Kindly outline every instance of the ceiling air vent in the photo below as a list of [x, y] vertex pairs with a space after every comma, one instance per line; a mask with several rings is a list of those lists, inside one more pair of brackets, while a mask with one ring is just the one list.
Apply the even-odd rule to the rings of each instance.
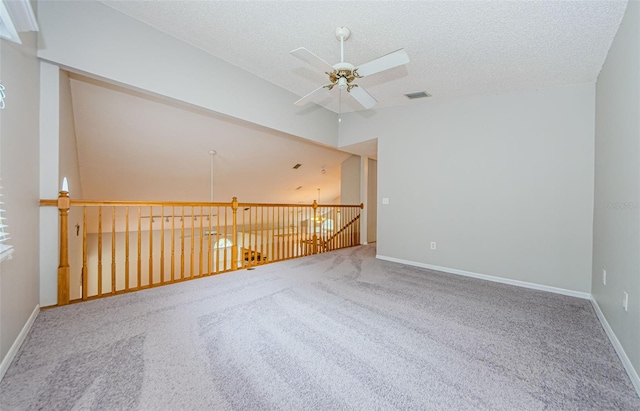
[[424, 92], [417, 92], [413, 93], [405, 94], [406, 97], [412, 100], [415, 99], [430, 97], [431, 97], [431, 94], [428, 93], [423, 91]]
[[299, 163], [295, 165], [294, 164], [293, 169], [297, 169], [301, 167], [302, 165], [303, 164], [299, 164]]

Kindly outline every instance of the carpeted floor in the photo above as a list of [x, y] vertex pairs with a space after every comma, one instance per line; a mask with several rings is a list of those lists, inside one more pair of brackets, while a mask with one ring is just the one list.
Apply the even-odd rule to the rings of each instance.
[[15, 410], [369, 410], [418, 409], [571, 410], [640, 410], [639, 399], [588, 301], [442, 273], [376, 260], [374, 246], [363, 246], [169, 286], [40, 312], [28, 337], [0, 385], [0, 410]]

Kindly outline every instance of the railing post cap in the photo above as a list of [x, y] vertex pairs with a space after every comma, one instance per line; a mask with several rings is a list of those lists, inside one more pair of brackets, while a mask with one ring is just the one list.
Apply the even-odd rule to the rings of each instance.
[[66, 210], [70, 208], [70, 203], [69, 192], [65, 191], [61, 191], [60, 190], [57, 204], [58, 208], [62, 210]]

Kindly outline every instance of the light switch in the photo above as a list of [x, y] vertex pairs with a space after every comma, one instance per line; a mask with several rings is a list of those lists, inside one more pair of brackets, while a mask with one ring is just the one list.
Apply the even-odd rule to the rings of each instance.
[[382, 200], [382, 204], [385, 205], [389, 204], [389, 198], [385, 197], [383, 197]]

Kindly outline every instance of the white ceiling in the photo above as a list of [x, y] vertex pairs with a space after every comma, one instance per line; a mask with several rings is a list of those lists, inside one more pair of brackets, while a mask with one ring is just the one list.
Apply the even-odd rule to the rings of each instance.
[[[195, 46], [296, 94], [302, 96], [326, 82], [326, 77], [289, 54], [294, 48], [305, 47], [331, 64], [339, 61], [340, 49], [334, 33], [337, 26], [348, 26], [353, 34], [345, 44], [345, 60], [358, 65], [400, 48], [407, 50], [411, 60], [409, 64], [358, 81], [380, 102], [376, 108], [419, 103], [405, 98], [404, 93], [428, 91], [435, 99], [543, 88], [595, 81], [626, 9], [626, 1], [317, 1], [182, 1], [102, 1], [107, 5]], [[334, 88], [332, 97], [318, 103], [336, 112], [356, 111], [363, 109], [349, 97], [338, 98], [340, 92]]]
[[[217, 150], [214, 160], [214, 201], [230, 202], [234, 195], [242, 202], [295, 203], [311, 203], [320, 196], [321, 203], [332, 203], [340, 194], [340, 165], [350, 154], [252, 124], [224, 117], [101, 82], [71, 73], [70, 80], [78, 153], [84, 199], [110, 200], [210, 201], [210, 150]], [[303, 164], [297, 171], [291, 168], [297, 163]]]

